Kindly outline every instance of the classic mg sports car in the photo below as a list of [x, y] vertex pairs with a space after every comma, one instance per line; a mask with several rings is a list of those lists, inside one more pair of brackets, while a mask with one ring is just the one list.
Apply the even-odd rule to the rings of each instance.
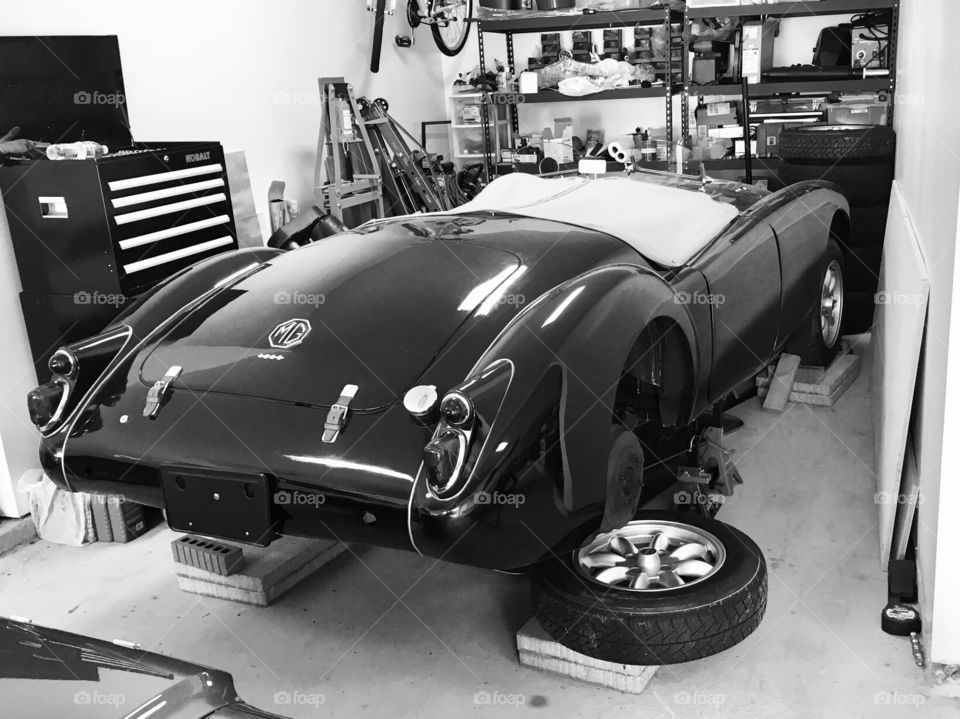
[[29, 394], [30, 415], [42, 433], [41, 462], [54, 481], [70, 490], [117, 494], [163, 509], [175, 530], [263, 545], [280, 535], [316, 536], [402, 549], [488, 569], [534, 572], [534, 599], [542, 626], [566, 646], [602, 659], [644, 664], [686, 661], [720, 651], [747, 636], [759, 624], [766, 604], [766, 569], [760, 550], [746, 535], [714, 519], [699, 501], [652, 511], [652, 499], [679, 477], [698, 499], [729, 490], [731, 470], [716, 436], [697, 419], [787, 347], [807, 364], [826, 365], [838, 347], [843, 301], [841, 242], [850, 234], [848, 203], [831, 185], [808, 180], [772, 194], [752, 186], [651, 172], [628, 175], [547, 179], [517, 174], [495, 180], [471, 202], [450, 212], [373, 221], [294, 248], [250, 248], [203, 261], [152, 290], [95, 338], [59, 349], [50, 360], [51, 381]]

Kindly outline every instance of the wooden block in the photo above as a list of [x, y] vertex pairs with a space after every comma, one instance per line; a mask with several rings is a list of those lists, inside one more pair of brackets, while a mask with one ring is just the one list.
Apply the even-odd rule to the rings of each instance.
[[[245, 566], [236, 573], [226, 576], [185, 564], [175, 563], [175, 569], [180, 589], [189, 592], [262, 606], [267, 606], [292, 587], [346, 550], [346, 545], [336, 541], [293, 537], [283, 537], [267, 547], [244, 546]], [[188, 553], [195, 550], [187, 544], [180, 548]]]
[[625, 693], [641, 694], [659, 667], [653, 666], [630, 665], [604, 661], [589, 657], [569, 649], [553, 639], [544, 631], [535, 618], [531, 618], [517, 633], [517, 644], [520, 663], [526, 666], [552, 672], [597, 685], [612, 688]]
[[770, 382], [770, 387], [762, 408], [778, 411], [782, 411], [788, 402], [789, 396], [800, 361], [799, 356], [783, 353], [780, 358], [773, 377]]
[[[829, 368], [823, 371], [818, 384], [810, 384], [796, 379], [793, 384], [789, 396], [789, 401], [821, 406], [833, 406], [840, 397], [859, 375], [862, 363], [859, 355], [847, 354], [837, 357]], [[757, 376], [758, 396], [762, 399], [768, 395], [770, 382], [766, 377]]]

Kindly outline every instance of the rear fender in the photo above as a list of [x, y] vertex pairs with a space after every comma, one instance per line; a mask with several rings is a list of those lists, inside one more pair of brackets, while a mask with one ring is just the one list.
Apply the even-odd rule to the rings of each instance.
[[531, 391], [541, 386], [545, 375], [554, 367], [559, 368], [561, 383], [559, 416], [562, 459], [562, 503], [564, 511], [573, 513], [602, 500], [606, 490], [607, 457], [615, 396], [627, 356], [642, 332], [653, 320], [666, 319], [665, 326], [679, 327], [691, 352], [695, 378], [697, 374], [697, 342], [688, 310], [665, 281], [651, 272], [632, 266], [613, 266], [594, 271], [566, 283], [531, 305], [508, 325], [479, 361], [473, 374], [500, 359], [512, 360], [516, 373], [501, 407], [492, 434], [476, 464], [476, 476], [493, 476], [497, 460], [492, 449], [513, 439], [500, 433], [515, 424], [513, 418], [527, 413], [539, 400]]

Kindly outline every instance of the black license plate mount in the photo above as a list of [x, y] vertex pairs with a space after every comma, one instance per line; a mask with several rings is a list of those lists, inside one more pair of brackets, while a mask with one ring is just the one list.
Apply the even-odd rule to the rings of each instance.
[[270, 481], [267, 475], [249, 475], [203, 470], [168, 468], [161, 472], [165, 507], [168, 525], [174, 530], [237, 541], [266, 547], [277, 535], [274, 530]]

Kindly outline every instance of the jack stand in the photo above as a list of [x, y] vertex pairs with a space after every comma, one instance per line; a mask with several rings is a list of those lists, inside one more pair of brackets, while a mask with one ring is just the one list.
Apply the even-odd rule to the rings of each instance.
[[713, 426], [722, 429], [724, 435], [729, 434], [743, 427], [744, 421], [730, 414], [725, 414], [721, 409], [721, 405], [718, 403], [713, 405]]
[[726, 497], [732, 496], [736, 486], [744, 482], [731, 457], [734, 452], [723, 447], [723, 429], [719, 427], [707, 427], [702, 431], [698, 447], [698, 466], [694, 468], [688, 467], [680, 467], [678, 480], [682, 489], [678, 494], [678, 504], [692, 505], [708, 516], [715, 516]]

